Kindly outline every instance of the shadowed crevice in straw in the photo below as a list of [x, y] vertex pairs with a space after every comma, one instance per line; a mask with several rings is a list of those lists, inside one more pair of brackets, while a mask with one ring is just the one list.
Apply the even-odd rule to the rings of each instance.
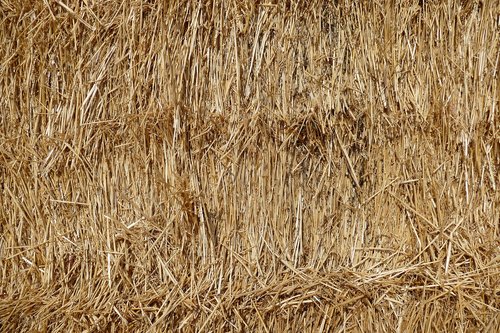
[[196, 1], [109, 1], [5, 1], [0, 4], [0, 325], [6, 332], [183, 331], [298, 331], [474, 331], [495, 332], [499, 330], [499, 225], [500, 217], [499, 56], [500, 6], [498, 1], [393, 1], [330, 2]]

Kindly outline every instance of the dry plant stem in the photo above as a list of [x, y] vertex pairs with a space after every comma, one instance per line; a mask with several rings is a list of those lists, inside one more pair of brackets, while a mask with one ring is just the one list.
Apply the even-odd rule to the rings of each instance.
[[500, 105], [500, 1], [248, 1], [144, 1], [13, 0], [0, 2], [0, 332], [343, 332], [500, 332], [500, 128], [498, 112]]

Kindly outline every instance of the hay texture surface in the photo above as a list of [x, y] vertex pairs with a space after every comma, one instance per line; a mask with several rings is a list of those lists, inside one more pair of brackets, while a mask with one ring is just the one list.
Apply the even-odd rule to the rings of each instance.
[[498, 332], [500, 328], [500, 2], [496, 0], [468, 1], [208, 1], [8, 0], [0, 2], [0, 331], [7, 332], [459, 332]]

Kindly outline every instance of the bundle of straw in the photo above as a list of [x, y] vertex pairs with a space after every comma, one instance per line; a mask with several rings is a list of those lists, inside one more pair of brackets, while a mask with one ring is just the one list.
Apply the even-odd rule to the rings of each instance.
[[500, 331], [500, 72], [500, 4], [498, 0], [466, 1], [221, 1], [9, 0], [0, 3], [0, 332], [133, 332], [200, 331], [241, 332], [430, 332]]

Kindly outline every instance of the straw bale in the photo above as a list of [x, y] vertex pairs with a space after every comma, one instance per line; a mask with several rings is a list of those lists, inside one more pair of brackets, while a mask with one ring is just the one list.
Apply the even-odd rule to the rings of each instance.
[[0, 331], [9, 332], [413, 332], [500, 332], [500, 4], [499, 0], [463, 1], [274, 1], [208, 1], [12, 0], [0, 2]]

